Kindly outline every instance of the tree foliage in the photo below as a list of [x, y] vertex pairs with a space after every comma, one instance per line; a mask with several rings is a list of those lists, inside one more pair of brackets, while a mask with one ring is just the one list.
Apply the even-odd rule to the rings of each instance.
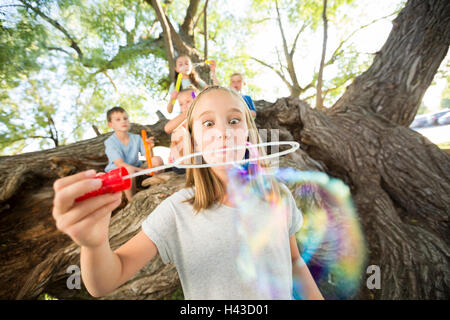
[[[64, 144], [93, 136], [92, 125], [96, 125], [103, 132], [108, 130], [104, 118], [105, 111], [115, 105], [121, 105], [127, 109], [135, 121], [156, 122], [155, 111], [164, 105], [170, 83], [167, 53], [164, 46], [163, 31], [150, 1], [132, 0], [104, 0], [87, 2], [78, 0], [11, 0], [0, 8], [0, 78], [1, 134], [0, 154], [12, 154], [37, 148], [24, 146], [39, 144], [39, 148], [53, 147], [55, 143]], [[253, 36], [277, 19], [273, 1], [255, 0], [238, 15], [231, 7], [237, 3], [222, 0], [208, 2], [208, 57], [217, 60], [218, 80], [223, 85], [228, 85], [230, 75], [235, 72], [244, 73], [247, 78], [249, 93], [256, 97], [262, 92], [262, 88], [251, 81], [261, 75], [263, 66], [257, 64], [253, 58], [258, 57], [261, 49], [248, 46]], [[320, 1], [291, 2], [278, 0], [281, 20], [286, 34], [286, 42], [293, 59], [292, 70], [288, 70], [281, 45], [268, 45], [266, 51], [272, 51], [273, 61], [265, 61], [287, 79], [286, 85], [296, 87], [288, 73], [297, 75], [300, 98], [314, 98], [318, 65], [308, 72], [301, 62], [310, 52], [311, 38], [320, 34], [322, 5]], [[361, 26], [353, 26], [350, 14], [357, 4], [354, 0], [330, 0], [327, 10], [328, 16], [333, 25], [346, 30], [340, 37], [340, 45], [328, 51], [323, 90], [326, 102], [335, 101], [350, 81], [370, 64], [372, 56], [357, 52], [346, 37]], [[205, 45], [203, 19], [206, 1], [173, 0], [161, 2], [163, 10], [174, 29], [188, 42], [193, 39], [192, 45], [202, 58]], [[197, 3], [193, 14], [188, 36], [182, 33], [191, 3]], [[51, 118], [54, 122], [42, 121], [43, 118]], [[52, 131], [57, 140], [48, 137]], [[36, 116], [47, 113], [48, 117]], [[36, 85], [45, 82], [48, 86]], [[33, 94], [28, 93], [33, 87]]]

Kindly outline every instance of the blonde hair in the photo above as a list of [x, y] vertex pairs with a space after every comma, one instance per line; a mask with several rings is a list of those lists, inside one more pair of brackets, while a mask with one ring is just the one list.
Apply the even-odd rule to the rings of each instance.
[[230, 79], [235, 76], [240, 76], [243, 81], [244, 79], [244, 78], [243, 74], [239, 73], [240, 72], [237, 72], [233, 73], [230, 77]]
[[[197, 214], [201, 210], [208, 209], [218, 202], [222, 202], [227, 192], [226, 188], [214, 172], [211, 167], [204, 168], [186, 168], [186, 188], [195, 187], [194, 196], [186, 201], [193, 205], [194, 210]], [[248, 129], [248, 140], [250, 144], [258, 144], [263, 142], [257, 131], [257, 127], [243, 98], [237, 93], [231, 89], [219, 86], [209, 86], [196, 97], [188, 110], [187, 116], [183, 150], [188, 154], [194, 153], [193, 119], [192, 115], [195, 108], [199, 101], [207, 94], [217, 90], [225, 92], [229, 94], [238, 101], [244, 111], [246, 121]], [[268, 179], [271, 183], [272, 194], [268, 195], [264, 192], [266, 200], [275, 201], [280, 195], [280, 189], [275, 179], [269, 177]], [[266, 160], [257, 161], [256, 170], [270, 166]], [[258, 155], [266, 155], [265, 150], [261, 147], [257, 147]], [[194, 159], [190, 158], [189, 164], [194, 164]], [[257, 179], [252, 182], [257, 184], [261, 182]]]

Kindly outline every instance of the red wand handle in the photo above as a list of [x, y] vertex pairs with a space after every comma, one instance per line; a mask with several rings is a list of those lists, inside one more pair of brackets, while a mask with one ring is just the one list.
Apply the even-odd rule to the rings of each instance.
[[123, 177], [127, 176], [128, 172], [125, 167], [121, 167], [112, 170], [107, 173], [101, 175], [96, 178], [102, 180], [102, 186], [98, 189], [91, 192], [87, 193], [80, 197], [75, 200], [77, 202], [82, 201], [89, 198], [108, 193], [114, 193], [120, 191], [126, 190], [131, 188], [131, 179], [127, 178], [128, 179], [123, 179]]

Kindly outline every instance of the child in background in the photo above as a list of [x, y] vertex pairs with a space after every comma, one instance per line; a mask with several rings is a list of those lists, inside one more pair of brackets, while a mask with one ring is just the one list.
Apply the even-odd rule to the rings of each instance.
[[[183, 55], [176, 58], [175, 63], [175, 73], [174, 82], [171, 83], [169, 90], [170, 95], [170, 99], [167, 107], [167, 111], [171, 114], [174, 106], [173, 102], [177, 97], [179, 93], [175, 87], [179, 72], [183, 74], [180, 89], [180, 91], [190, 86], [194, 86], [196, 89], [201, 90], [207, 87], [207, 84], [202, 80], [199, 77], [193, 66], [191, 59], [187, 55]], [[215, 70], [217, 65], [213, 59], [209, 64], [211, 72], [211, 77], [213, 80], [214, 84], [218, 84]]]
[[[80, 259], [82, 279], [89, 293], [95, 297], [107, 295], [130, 279], [159, 253], [163, 263], [173, 262], [178, 272], [185, 299], [271, 299], [271, 292], [265, 294], [255, 285], [249, 285], [242, 281], [236, 269], [238, 254], [235, 249], [249, 244], [240, 242], [233, 229], [238, 212], [228, 197], [227, 188], [228, 183], [227, 167], [216, 166], [204, 168], [187, 168], [186, 186], [161, 202], [143, 222], [141, 231], [115, 251], [111, 250], [108, 234], [111, 211], [120, 204], [118, 194], [108, 194], [89, 199], [89, 204], [74, 202], [76, 198], [100, 187], [101, 182], [95, 180], [95, 171], [91, 170], [57, 180], [54, 185], [55, 193], [53, 213], [58, 229], [67, 234], [81, 247]], [[264, 248], [264, 255], [253, 258], [252, 262], [267, 269], [275, 278], [268, 285], [276, 290], [276, 299], [293, 299], [293, 281], [304, 299], [324, 299], [299, 253], [295, 235], [302, 223], [302, 215], [295, 205], [295, 200], [287, 187], [273, 179], [270, 185], [270, 193], [264, 196], [255, 211], [264, 214], [276, 214], [271, 207], [271, 197], [278, 197], [287, 210]], [[186, 154], [245, 145], [246, 140], [255, 145], [261, 142], [256, 126], [242, 97], [233, 90], [215, 86], [202, 91], [187, 112]], [[223, 157], [231, 157], [236, 161], [244, 158], [245, 149], [230, 152], [205, 154], [201, 159], [207, 163], [223, 163]], [[256, 220], [252, 230], [264, 230], [267, 226]], [[263, 147], [258, 147], [258, 154], [265, 154]]]
[[[183, 151], [182, 140], [185, 133], [186, 127], [186, 118], [187, 112], [194, 99], [198, 92], [193, 86], [189, 86], [188, 88], [181, 90], [177, 97], [180, 107], [181, 112], [178, 116], [173, 119], [169, 120], [164, 129], [166, 133], [171, 134], [171, 148], [168, 162], [173, 163], [177, 159], [183, 155]], [[173, 167], [173, 171], [178, 174], [183, 174], [186, 170], [182, 168]]]
[[[122, 107], [114, 107], [107, 111], [107, 115], [108, 127], [112, 128], [115, 132], [104, 142], [105, 148], [105, 152], [108, 158], [108, 163], [104, 172], [108, 172], [118, 167], [125, 167], [130, 174], [143, 170], [140, 166], [143, 164], [138, 158], [138, 152], [145, 156], [145, 151], [144, 144], [140, 135], [129, 133], [130, 123], [127, 112]], [[136, 191], [135, 179], [133, 177], [132, 182], [132, 188], [124, 191], [128, 201], [131, 201], [132, 197]], [[162, 157], [156, 156], [151, 158], [153, 168], [154, 167], [163, 165]], [[148, 139], [150, 147], [154, 146], [153, 136]]]
[[[239, 93], [241, 93], [242, 87], [246, 84], [243, 75], [240, 73], [235, 73], [231, 75], [230, 80], [230, 88], [235, 90]], [[242, 97], [250, 110], [251, 114], [254, 120], [256, 117], [256, 110], [253, 101], [250, 96], [241, 94]]]

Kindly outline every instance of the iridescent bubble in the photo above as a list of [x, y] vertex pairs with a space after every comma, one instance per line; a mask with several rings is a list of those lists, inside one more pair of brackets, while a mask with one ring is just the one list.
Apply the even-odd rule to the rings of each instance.
[[[272, 186], [281, 183], [290, 188], [298, 209], [302, 212], [303, 224], [301, 228], [296, 234], [297, 241], [301, 255], [311, 272], [325, 298], [342, 299], [352, 298], [357, 294], [360, 287], [366, 256], [366, 246], [357, 214], [351, 198], [350, 190], [341, 180], [332, 178], [321, 172], [300, 171], [290, 168], [267, 169], [251, 164], [246, 166], [237, 165], [229, 171], [229, 191], [230, 199], [239, 210], [235, 217], [235, 225], [238, 242], [236, 268], [244, 283], [257, 287], [263, 297], [274, 299], [280, 297], [285, 286], [284, 279], [279, 277], [276, 268], [277, 262], [263, 254], [286, 239], [286, 223], [290, 208], [285, 198], [272, 191]], [[305, 298], [294, 293], [295, 298]]]
[[[230, 199], [239, 210], [234, 216], [236, 235], [236, 268], [243, 282], [251, 288], [256, 288], [262, 299], [282, 299], [290, 295], [286, 291], [293, 281], [282, 276], [289, 266], [281, 266], [273, 263], [274, 254], [280, 256], [280, 261], [290, 261], [290, 253], [279, 251], [280, 243], [286, 244], [287, 234], [286, 226], [287, 216], [287, 210], [285, 205], [271, 190], [271, 177], [267, 175], [258, 167], [251, 165], [245, 168], [241, 167], [229, 171], [229, 193]], [[248, 170], [253, 174], [248, 174]]]

